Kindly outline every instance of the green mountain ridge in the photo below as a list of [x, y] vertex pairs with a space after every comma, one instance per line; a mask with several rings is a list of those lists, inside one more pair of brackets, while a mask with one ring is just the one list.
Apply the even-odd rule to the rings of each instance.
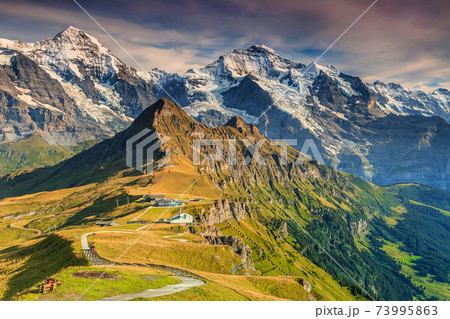
[[16, 172], [27, 169], [31, 169], [48, 166], [52, 166], [62, 161], [71, 157], [95, 144], [97, 141], [88, 141], [75, 146], [50, 145], [42, 136], [35, 134], [26, 139], [18, 141], [4, 143], [0, 144], [0, 176]]

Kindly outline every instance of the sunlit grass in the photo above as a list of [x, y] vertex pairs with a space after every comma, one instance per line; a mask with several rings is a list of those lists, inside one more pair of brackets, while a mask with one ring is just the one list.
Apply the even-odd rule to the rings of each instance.
[[66, 269], [53, 276], [63, 283], [54, 292], [50, 292], [44, 295], [37, 293], [39, 285], [31, 288], [31, 292], [21, 295], [19, 300], [76, 300], [84, 293], [83, 297], [79, 300], [98, 300], [102, 298], [128, 293], [134, 293], [143, 291], [149, 289], [156, 289], [181, 282], [178, 278], [175, 278], [166, 274], [164, 275], [161, 271], [139, 267], [128, 267], [118, 266], [106, 271], [111, 274], [122, 277], [119, 279], [98, 279], [93, 286], [89, 288], [96, 279], [77, 278], [72, 275], [74, 272], [87, 271], [92, 271], [97, 272], [100, 276], [106, 269], [106, 267], [77, 267]]

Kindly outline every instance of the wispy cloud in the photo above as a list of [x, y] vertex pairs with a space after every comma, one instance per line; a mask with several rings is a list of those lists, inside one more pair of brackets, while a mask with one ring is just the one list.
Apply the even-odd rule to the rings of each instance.
[[[362, 0], [275, 1], [271, 0], [188, 1], [166, 0], [151, 1], [135, 0], [122, 1], [110, 0], [78, 1], [106, 27], [147, 69], [157, 67], [173, 72], [182, 72], [192, 67], [199, 67], [237, 48], [245, 48], [255, 43], [265, 43], [288, 57], [307, 64], [332, 42], [372, 1]], [[320, 61], [324, 64], [333, 64], [345, 73], [359, 75], [368, 81], [398, 82], [407, 87], [429, 90], [439, 86], [450, 87], [448, 62], [450, 57], [450, 18], [450, 4], [443, 0], [428, 1], [424, 0], [395, 1], [379, 1], [363, 19], [347, 34]], [[69, 25], [73, 25], [95, 36], [127, 63], [133, 64], [95, 24], [70, 1], [41, 0], [39, 4], [23, 1], [6, 1], [0, 3], [0, 24], [3, 37], [34, 41], [54, 35]]]
[[[155, 28], [143, 27], [138, 24], [123, 19], [98, 16], [96, 17], [119, 42], [143, 65], [149, 69], [156, 67], [174, 72], [182, 72], [193, 67], [199, 67], [212, 60], [202, 55], [201, 48], [211, 46], [215, 43], [209, 39], [205, 31], [202, 38], [198, 41], [200, 35], [196, 35], [168, 29], [164, 30]], [[11, 25], [1, 29], [6, 33], [1, 37], [6, 37], [11, 34], [11, 38], [27, 41], [41, 40], [43, 36], [51, 37], [68, 26], [73, 25], [96, 37], [107, 47], [128, 64], [133, 65], [133, 63], [122, 51], [118, 49], [116, 44], [106, 35], [82, 12], [33, 4], [20, 4], [8, 5], [4, 3], [0, 6], [1, 14], [20, 21], [21, 31], [17, 30]]]

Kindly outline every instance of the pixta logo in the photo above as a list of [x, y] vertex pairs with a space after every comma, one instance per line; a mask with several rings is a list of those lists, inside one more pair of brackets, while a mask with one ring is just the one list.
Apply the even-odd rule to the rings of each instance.
[[[147, 128], [143, 130], [126, 141], [126, 165], [131, 168], [134, 168], [149, 175], [153, 175], [154, 163], [154, 157], [157, 151], [163, 151], [159, 148], [171, 139], [171, 137], [161, 137], [161, 133], [153, 132]], [[160, 168], [170, 161], [171, 150], [168, 146], [164, 151], [164, 156], [158, 163], [158, 168]]]
[[[193, 165], [200, 165], [205, 162], [226, 161], [231, 165], [248, 165], [252, 162], [258, 165], [267, 165], [260, 153], [260, 151], [266, 142], [269, 142], [265, 139], [258, 139], [252, 143], [249, 139], [244, 139], [240, 140], [248, 154], [241, 163], [238, 162], [237, 155], [237, 139], [231, 139], [225, 140], [219, 139], [193, 139]], [[271, 143], [278, 146], [280, 151], [280, 165], [288, 165], [288, 146], [297, 146], [297, 139], [282, 139], [280, 140], [273, 140]], [[301, 148], [300, 152], [307, 155], [311, 153], [311, 157], [319, 163], [323, 164], [324, 161], [315, 143], [312, 139], [306, 139]], [[300, 153], [295, 162], [296, 165], [301, 165], [305, 158]], [[202, 148], [207, 147], [214, 150], [214, 152], [202, 152]], [[228, 148], [228, 154], [226, 159], [224, 150]]]
[[[237, 155], [238, 151], [237, 142], [239, 141], [235, 139], [193, 139], [193, 165], [200, 165], [206, 162], [227, 161], [231, 166], [242, 165], [249, 165], [251, 162], [257, 165], [267, 165], [260, 152], [264, 144], [268, 142], [266, 139], [258, 139], [252, 143], [249, 139], [238, 140], [243, 144], [243, 150], [246, 154], [240, 162]], [[126, 141], [126, 165], [149, 175], [153, 175], [155, 162], [154, 158], [157, 152], [164, 153], [162, 157], [158, 162], [157, 169], [162, 168], [170, 161], [171, 151], [171, 147], [166, 147], [163, 152], [161, 146], [168, 142], [171, 138], [152, 131], [148, 129], [145, 129]], [[299, 155], [295, 162], [296, 165], [301, 165], [306, 158], [300, 153], [306, 154], [312, 153], [312, 158], [323, 165], [323, 159], [318, 149], [313, 140], [307, 139], [303, 144]], [[278, 146], [280, 153], [280, 165], [288, 165], [288, 146], [297, 146], [297, 140], [293, 139], [284, 139], [282, 140], [273, 140], [272, 144]], [[209, 152], [202, 149], [206, 147], [211, 149]], [[224, 150], [228, 150], [226, 157]]]

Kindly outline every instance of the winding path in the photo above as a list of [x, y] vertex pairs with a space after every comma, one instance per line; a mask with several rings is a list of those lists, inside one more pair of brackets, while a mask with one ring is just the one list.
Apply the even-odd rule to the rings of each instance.
[[[184, 291], [192, 288], [201, 286], [205, 284], [205, 281], [197, 278], [203, 278], [188, 271], [181, 269], [162, 265], [150, 264], [141, 264], [137, 263], [133, 264], [125, 263], [116, 263], [116, 265], [128, 265], [144, 267], [152, 267], [161, 269], [178, 274], [175, 278], [182, 280], [181, 283], [170, 285], [157, 289], [149, 289], [141, 292], [125, 294], [99, 299], [105, 301], [124, 301], [139, 298], [150, 298], [168, 295]], [[81, 237], [81, 243], [82, 249], [87, 258], [95, 265], [110, 265], [112, 262], [99, 256], [95, 251], [91, 251], [88, 243], [87, 236], [91, 235], [94, 233], [117, 233], [136, 234], [135, 232], [119, 231], [99, 231], [83, 234]]]
[[81, 237], [81, 245], [83, 250], [90, 250], [90, 248], [87, 240], [87, 236], [94, 234], [101, 233], [119, 233], [136, 234], [132, 232], [122, 231], [98, 231], [96, 232], [92, 232], [83, 234]]
[[135, 221], [139, 219], [137, 218], [139, 218], [147, 213], [150, 209], [155, 208], [157, 207], [150, 206], [151, 207], [147, 207], [149, 208], [145, 209], [143, 213], [142, 213], [138, 216], [132, 219], [131, 221]]
[[[87, 259], [91, 261], [94, 265], [110, 265], [114, 262], [112, 262], [99, 256], [97, 252], [95, 250], [91, 250], [88, 243], [87, 236], [98, 233], [122, 233], [133, 234], [132, 232], [120, 231], [96, 231], [98, 232], [94, 232], [83, 234], [81, 237], [81, 242], [82, 250], [84, 253]], [[115, 264], [120, 265], [120, 262]]]
[[149, 289], [141, 292], [124, 294], [100, 299], [100, 301], [122, 301], [131, 300], [137, 298], [151, 298], [168, 295], [180, 292], [187, 290], [191, 288], [198, 287], [204, 284], [203, 280], [181, 276], [173, 276], [183, 281], [177, 284], [171, 285], [166, 286], [158, 289]]
[[33, 228], [30, 228], [19, 226], [14, 225], [22, 222], [24, 221], [18, 221], [20, 222], [16, 222], [9, 225], [9, 227], [17, 229], [26, 230], [36, 232], [39, 237], [41, 234], [41, 230]]

